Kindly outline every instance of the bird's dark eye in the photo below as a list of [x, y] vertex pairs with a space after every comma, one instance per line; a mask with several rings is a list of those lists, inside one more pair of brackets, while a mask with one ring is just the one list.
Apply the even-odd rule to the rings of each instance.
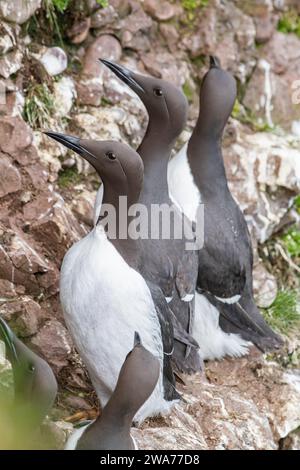
[[35, 366], [32, 364], [31, 363], [28, 367], [28, 368], [30, 372], [34, 372], [35, 370]]
[[154, 88], [153, 92], [155, 96], [162, 96], [163, 94], [163, 93], [162, 89], [158, 88]]
[[110, 151], [106, 153], [106, 156], [111, 160], [115, 160], [116, 158], [115, 154], [112, 152]]

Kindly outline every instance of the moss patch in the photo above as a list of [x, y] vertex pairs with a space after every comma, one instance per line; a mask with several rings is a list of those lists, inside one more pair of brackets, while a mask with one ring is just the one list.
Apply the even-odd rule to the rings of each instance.
[[81, 181], [81, 176], [78, 172], [77, 168], [75, 167], [71, 167], [73, 168], [68, 168], [63, 170], [59, 172], [58, 179], [58, 185], [61, 189], [70, 187], [71, 185], [73, 186], [77, 184]]
[[192, 12], [198, 8], [204, 7], [208, 5], [209, 1], [210, 0], [181, 0], [182, 7], [186, 10], [190, 12]]
[[197, 15], [201, 9], [205, 7], [209, 4], [209, 0], [181, 0], [181, 4], [186, 13], [184, 22], [183, 23], [190, 26], [194, 25]]

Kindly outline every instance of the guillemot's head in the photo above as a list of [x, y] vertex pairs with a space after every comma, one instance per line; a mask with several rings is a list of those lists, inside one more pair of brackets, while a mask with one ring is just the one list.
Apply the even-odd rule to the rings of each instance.
[[142, 341], [137, 331], [134, 336], [134, 343], [133, 348], [128, 354], [120, 371], [118, 380], [114, 394], [114, 399], [118, 399], [120, 408], [129, 412], [133, 417], [149, 397], [153, 391], [157, 383], [160, 373], [160, 367], [159, 360], [143, 346]]
[[131, 202], [137, 202], [140, 193], [143, 181], [143, 164], [141, 159], [137, 152], [127, 145], [123, 143], [112, 141], [101, 141], [82, 139], [72, 136], [51, 132], [45, 132], [45, 134], [72, 150], [89, 162], [95, 169], [101, 178], [105, 186], [107, 185], [119, 195], [123, 195], [128, 196]]
[[237, 92], [236, 81], [230, 73], [221, 68], [220, 63], [216, 57], [210, 57], [210, 68], [203, 79], [200, 92], [200, 113], [201, 125], [211, 133], [215, 132], [216, 134], [222, 132], [231, 113], [236, 99]]
[[6, 355], [12, 366], [14, 381], [14, 403], [12, 420], [18, 431], [27, 430], [34, 430], [43, 420], [52, 407], [57, 393], [57, 383], [54, 375], [50, 367], [45, 361], [32, 351], [20, 340], [15, 335], [4, 320], [0, 316], [0, 339], [5, 343]]
[[106, 65], [110, 70], [137, 94], [145, 106], [149, 115], [150, 121], [155, 122], [157, 125], [161, 125], [161, 132], [167, 132], [170, 139], [175, 139], [181, 133], [185, 126], [187, 118], [188, 105], [187, 100], [182, 90], [171, 83], [162, 79], [149, 76], [142, 75], [105, 59], [100, 59], [102, 63]]

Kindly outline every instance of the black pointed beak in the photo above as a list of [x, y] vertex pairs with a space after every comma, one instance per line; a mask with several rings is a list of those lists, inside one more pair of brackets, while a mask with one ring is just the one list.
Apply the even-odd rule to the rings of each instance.
[[74, 151], [80, 155], [84, 152], [84, 150], [80, 144], [80, 138], [62, 134], [53, 132], [44, 132], [44, 135], [45, 134], [63, 145], [68, 148]]
[[220, 64], [221, 66], [219, 59], [215, 56], [210, 56], [210, 68], [220, 68]]
[[19, 362], [19, 358], [15, 347], [14, 340], [14, 336], [12, 332], [5, 321], [0, 317], [0, 339], [4, 342], [6, 350], [6, 353], [8, 357], [12, 364], [20, 363]]
[[141, 337], [140, 336], [138, 332], [135, 332], [134, 337], [134, 347], [142, 345]]
[[114, 63], [106, 59], [99, 59], [101, 63], [102, 63], [106, 66], [121, 80], [127, 85], [135, 92], [138, 94], [139, 93], [145, 93], [145, 92], [144, 88], [140, 85], [135, 77], [134, 73], [128, 69], [124, 67]]
[[96, 159], [96, 157], [82, 145], [81, 140], [80, 138], [63, 134], [52, 132], [45, 132], [43, 133], [52, 138], [66, 147], [74, 151], [79, 155], [93, 165]]

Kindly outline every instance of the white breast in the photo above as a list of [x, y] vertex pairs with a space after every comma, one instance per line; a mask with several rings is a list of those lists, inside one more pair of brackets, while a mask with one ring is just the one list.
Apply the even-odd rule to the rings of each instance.
[[200, 346], [200, 351], [201, 357], [205, 360], [221, 359], [226, 356], [235, 357], [239, 357], [247, 354], [251, 343], [244, 340], [237, 334], [228, 334], [221, 329], [219, 325], [219, 311], [202, 294], [196, 293], [195, 298], [195, 312], [194, 323], [192, 333], [193, 336]]
[[[60, 294], [66, 323], [72, 335], [77, 348], [89, 371], [90, 376], [102, 406], [105, 406], [115, 387], [119, 372], [126, 356], [133, 346], [134, 331], [139, 332], [144, 346], [153, 354], [159, 358], [162, 369], [163, 357], [163, 350], [160, 326], [153, 301], [149, 290], [143, 278], [125, 262], [114, 247], [107, 239], [102, 227], [95, 227], [92, 232], [70, 249], [64, 259], [61, 272]], [[163, 412], [171, 406], [163, 398], [162, 373], [160, 379], [153, 393], [135, 418], [142, 421], [145, 417]]]
[[183, 147], [170, 161], [168, 165], [168, 182], [170, 199], [179, 206], [186, 216], [192, 221], [196, 221], [196, 218], [198, 207], [201, 201], [201, 195], [194, 181], [187, 158], [187, 142]]

